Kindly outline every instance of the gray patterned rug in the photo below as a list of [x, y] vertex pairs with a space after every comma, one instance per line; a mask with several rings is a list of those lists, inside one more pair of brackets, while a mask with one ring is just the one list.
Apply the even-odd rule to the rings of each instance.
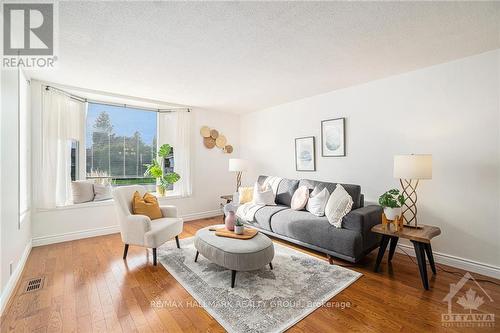
[[257, 271], [237, 273], [235, 288], [230, 287], [232, 272], [210, 262], [200, 254], [196, 264], [194, 260], [196, 251], [193, 245], [194, 237], [181, 240], [181, 249], [177, 249], [174, 242], [169, 242], [158, 249], [159, 260], [167, 270], [194, 298], [208, 312], [229, 332], [282, 332], [308, 315], [358, 279], [362, 274], [339, 266], [331, 265], [327, 262], [274, 242], [275, 254], [272, 270], [267, 266]]

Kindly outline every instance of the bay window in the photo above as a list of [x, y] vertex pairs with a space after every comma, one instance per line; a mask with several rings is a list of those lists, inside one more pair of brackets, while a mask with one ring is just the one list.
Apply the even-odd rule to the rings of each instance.
[[158, 146], [167, 143], [173, 147], [172, 153], [161, 162], [165, 172], [177, 172], [182, 179], [169, 188], [173, 194], [184, 196], [191, 195], [190, 170], [190, 116], [186, 109], [176, 111], [152, 109], [104, 102], [90, 101], [56, 89], [45, 88], [42, 92], [42, 147], [41, 176], [38, 195], [38, 208], [49, 208], [71, 204], [71, 182], [77, 180], [91, 180], [97, 183], [118, 186], [137, 184], [144, 185], [150, 192], [155, 189], [156, 179], [144, 176], [148, 164], [157, 158]]

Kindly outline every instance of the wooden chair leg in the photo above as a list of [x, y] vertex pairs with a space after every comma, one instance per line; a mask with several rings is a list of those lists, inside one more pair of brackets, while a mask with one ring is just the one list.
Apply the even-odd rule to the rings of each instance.
[[151, 249], [153, 250], [153, 263], [155, 267], [157, 264], [157, 249], [155, 248]]
[[176, 244], [178, 249], [179, 248], [180, 250], [180, 245], [178, 236], [175, 236]]
[[126, 259], [128, 251], [129, 245], [130, 244], [125, 244], [124, 249], [123, 255], [123, 259]]

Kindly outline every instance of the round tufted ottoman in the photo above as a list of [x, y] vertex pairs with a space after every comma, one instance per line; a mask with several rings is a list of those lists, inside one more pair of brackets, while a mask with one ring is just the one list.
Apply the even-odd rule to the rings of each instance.
[[263, 234], [259, 233], [251, 239], [245, 240], [216, 236], [214, 231], [209, 231], [209, 228], [220, 228], [224, 225], [217, 225], [208, 227], [198, 230], [195, 236], [194, 245], [197, 250], [195, 261], [196, 262], [200, 253], [212, 262], [228, 269], [232, 270], [231, 286], [233, 289], [237, 271], [250, 271], [259, 269], [268, 264], [272, 270], [272, 260], [274, 256], [274, 248], [271, 239]]

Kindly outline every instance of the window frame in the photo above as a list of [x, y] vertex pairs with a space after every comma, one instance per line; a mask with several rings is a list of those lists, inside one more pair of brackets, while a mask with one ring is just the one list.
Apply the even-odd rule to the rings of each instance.
[[[141, 112], [155, 112], [155, 128], [156, 144], [155, 146], [151, 145], [154, 149], [154, 159], [157, 159], [157, 152], [161, 144], [158, 139], [158, 137], [160, 130], [158, 115], [158, 109], [151, 109], [151, 108], [127, 104], [119, 104], [93, 100], [88, 100], [87, 102], [85, 120], [84, 137], [87, 138], [88, 130], [89, 127], [87, 122], [88, 112], [90, 104], [103, 106], [118, 107], [126, 109], [129, 109]], [[148, 192], [156, 193], [157, 180], [152, 177], [141, 177], [139, 176], [133, 179], [138, 179], [142, 178], [147, 179], [153, 179], [153, 183], [136, 183], [132, 182], [128, 184], [116, 184], [115, 181], [121, 178], [111, 175], [103, 177], [97, 176], [89, 176], [87, 166], [87, 152], [90, 146], [85, 143], [85, 149], [83, 149], [84, 162], [80, 165], [80, 169], [84, 170], [85, 179], [101, 179], [105, 178], [109, 179], [109, 184], [113, 187], [132, 185], [137, 184], [145, 187]]]

